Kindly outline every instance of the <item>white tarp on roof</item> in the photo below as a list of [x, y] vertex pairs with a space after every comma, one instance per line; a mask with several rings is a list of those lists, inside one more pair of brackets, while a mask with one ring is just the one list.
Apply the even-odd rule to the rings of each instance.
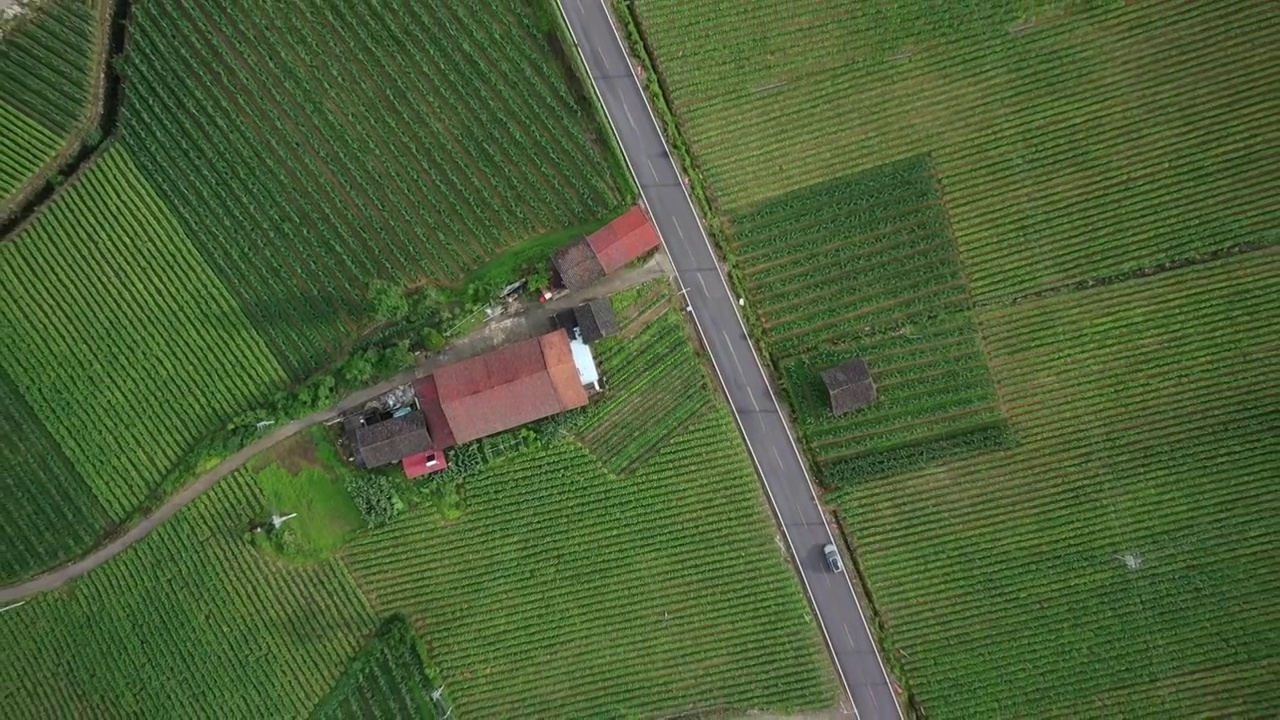
[[581, 384], [585, 386], [589, 385], [599, 390], [599, 375], [590, 346], [582, 341], [580, 329], [575, 329], [573, 338], [570, 342], [571, 351]]

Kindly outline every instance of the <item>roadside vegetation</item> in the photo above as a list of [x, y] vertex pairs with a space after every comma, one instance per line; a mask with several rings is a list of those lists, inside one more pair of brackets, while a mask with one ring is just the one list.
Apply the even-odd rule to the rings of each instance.
[[[931, 717], [1263, 715], [1276, 706], [1274, 637], [1256, 624], [1273, 613], [1264, 585], [1275, 578], [1258, 514], [1265, 468], [1280, 464], [1274, 437], [1280, 401], [1263, 380], [1280, 317], [1263, 299], [1276, 293], [1279, 173], [1265, 149], [1277, 147], [1277, 58], [1268, 41], [1280, 28], [1268, 4], [1251, 0], [1185, 6], [1141, 4], [1029, 9], [1023, 4], [841, 3], [647, 0], [616, 5], [648, 72], [646, 80], [727, 259], [753, 330], [787, 390], [810, 458], [833, 494], [882, 629], [882, 643], [916, 710]], [[830, 417], [815, 371], [849, 357], [866, 357], [880, 392], [878, 404], [841, 418]]]

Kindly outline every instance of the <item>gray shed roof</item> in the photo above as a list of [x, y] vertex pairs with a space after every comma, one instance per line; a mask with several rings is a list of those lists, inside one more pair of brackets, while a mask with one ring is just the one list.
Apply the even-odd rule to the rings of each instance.
[[432, 440], [428, 432], [424, 415], [421, 411], [415, 410], [400, 417], [393, 417], [371, 423], [365, 421], [378, 417], [353, 415], [345, 419], [344, 428], [358, 464], [363, 467], [370, 468], [397, 462], [408, 456], [432, 449]]
[[876, 401], [877, 393], [868, 365], [863, 358], [856, 358], [847, 362], [820, 372], [828, 391], [833, 415], [840, 415], [866, 406]]
[[607, 298], [600, 298], [577, 306], [574, 311], [578, 326], [581, 330], [583, 341], [589, 344], [606, 337], [616, 334], [620, 329], [611, 304]]

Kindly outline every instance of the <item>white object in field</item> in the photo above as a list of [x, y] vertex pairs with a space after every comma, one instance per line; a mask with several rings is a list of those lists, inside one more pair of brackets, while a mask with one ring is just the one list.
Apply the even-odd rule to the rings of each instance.
[[278, 529], [284, 522], [297, 516], [297, 513], [292, 513], [285, 516], [273, 515], [271, 521], [274, 528]]
[[740, 307], [745, 305], [745, 300], [743, 297], [739, 297], [738, 301], [740, 306]]

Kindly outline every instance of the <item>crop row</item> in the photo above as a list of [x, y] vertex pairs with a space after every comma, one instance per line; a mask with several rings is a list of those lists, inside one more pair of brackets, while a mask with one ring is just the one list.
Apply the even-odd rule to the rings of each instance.
[[136, 716], [201, 717], [214, 705], [229, 715], [303, 716], [323, 695], [375, 624], [362, 600], [336, 561], [311, 565], [280, 565], [266, 560], [244, 537], [246, 522], [260, 512], [264, 502], [250, 475], [240, 474], [230, 477], [122, 555], [76, 582], [75, 592], [41, 596], [6, 614], [0, 630], [7, 661], [0, 664], [0, 682], [6, 689], [7, 709], [16, 716], [75, 715], [87, 696], [93, 697], [97, 714], [112, 717]]
[[[428, 514], [414, 515], [357, 541], [344, 558], [358, 584], [379, 608], [405, 612], [423, 627], [457, 712], [481, 716], [589, 714], [605, 706], [645, 715], [712, 707], [805, 708], [829, 704], [830, 685], [810, 626], [804, 625], [804, 603], [773, 542], [751, 465], [724, 408], [704, 384], [679, 381], [696, 365], [677, 315], [666, 313], [636, 337], [604, 341], [599, 358], [605, 373], [626, 368], [625, 381], [611, 382], [609, 392], [624, 392], [635, 401], [613, 403], [583, 428], [609, 427], [609, 438], [627, 426], [641, 436], [666, 413], [633, 412], [652, 390], [664, 398], [683, 391], [687, 404], [708, 409], [649, 449], [643, 461], [608, 471], [596, 456], [569, 440], [520, 452], [499, 468], [468, 481], [468, 510], [463, 520], [445, 526]], [[681, 361], [654, 376], [645, 364], [675, 354]], [[510, 560], [500, 564], [479, 562], [493, 552]], [[685, 347], [667, 345], [673, 337]]]
[[125, 155], [118, 147], [107, 153], [66, 193], [13, 242], [0, 246], [0, 271], [6, 279], [0, 305], [10, 330], [0, 342], [0, 357], [31, 405], [114, 518], [128, 514], [178, 456], [217, 423], [278, 386], [284, 379], [270, 354]]
[[551, 229], [583, 222], [617, 203], [618, 191], [601, 150], [589, 141], [589, 119], [569, 93], [544, 37], [532, 31], [522, 13], [502, 0], [491, 0], [482, 8], [458, 7], [442, 13], [377, 3], [356, 8], [335, 5], [305, 16], [253, 2], [232, 13], [200, 3], [139, 8], [126, 139], [144, 170], [182, 217], [215, 271], [233, 292], [292, 376], [321, 365], [353, 317], [361, 313], [364, 289], [373, 277], [454, 283], [481, 262], [515, 243]]
[[30, 177], [40, 169], [57, 151], [60, 143], [59, 138], [33, 120], [20, 113], [6, 102], [0, 101], [0, 196], [6, 199]]
[[86, 114], [91, 85], [96, 44], [98, 1], [56, 0], [42, 5], [31, 20], [23, 22], [6, 35], [0, 49], [0, 96], [6, 104], [40, 124], [56, 136], [65, 136]]

